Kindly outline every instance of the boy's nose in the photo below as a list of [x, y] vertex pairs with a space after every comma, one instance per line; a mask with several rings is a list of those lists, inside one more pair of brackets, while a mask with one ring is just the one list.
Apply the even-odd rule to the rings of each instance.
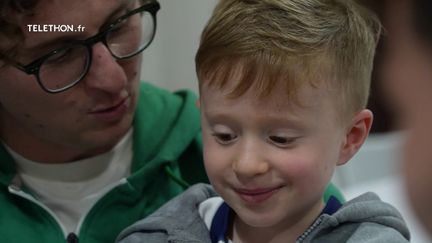
[[239, 153], [232, 163], [232, 168], [235, 173], [241, 178], [245, 179], [254, 177], [269, 172], [270, 166], [268, 162], [258, 156], [256, 152], [258, 151], [252, 148], [248, 148], [250, 149], [245, 149]]
[[90, 69], [85, 79], [86, 86], [90, 88], [113, 94], [117, 94], [122, 91], [125, 87], [127, 83], [127, 76], [122, 66], [117, 62], [108, 49], [104, 44], [99, 42], [94, 45], [92, 51], [92, 61]]

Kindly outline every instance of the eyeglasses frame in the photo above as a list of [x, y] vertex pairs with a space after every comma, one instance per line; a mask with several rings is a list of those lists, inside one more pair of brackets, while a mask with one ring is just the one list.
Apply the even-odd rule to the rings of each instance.
[[[156, 12], [160, 9], [160, 5], [157, 1], [145, 4], [133, 10], [118, 18], [106, 27], [96, 34], [84, 40], [75, 40], [66, 46], [53, 50], [26, 65], [10, 59], [10, 64], [13, 66], [29, 75], [35, 75], [39, 86], [45, 91], [53, 94], [62, 92], [71, 88], [81, 81], [87, 74], [90, 68], [92, 61], [92, 46], [101, 41], [107, 48], [116, 60], [122, 60], [130, 58], [144, 51], [152, 42], [155, 35], [157, 24]], [[87, 49], [87, 59], [86, 66], [82, 75], [70, 84], [60, 89], [53, 90], [46, 88], [40, 78], [39, 72], [42, 64], [50, 57], [64, 50], [79, 45], [85, 46]], [[139, 50], [127, 56], [119, 57], [114, 54], [108, 46], [106, 38], [108, 33], [113, 30], [115, 26], [132, 15], [143, 11], [146, 11], [150, 13], [152, 17], [154, 25], [152, 35], [148, 43]]]

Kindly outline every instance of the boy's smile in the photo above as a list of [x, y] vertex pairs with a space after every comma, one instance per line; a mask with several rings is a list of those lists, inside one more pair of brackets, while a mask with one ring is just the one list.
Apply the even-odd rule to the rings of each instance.
[[244, 189], [235, 189], [236, 192], [243, 201], [247, 204], [259, 204], [265, 201], [270, 198], [280, 190], [283, 186], [282, 184], [281, 186], [267, 187], [258, 188]]

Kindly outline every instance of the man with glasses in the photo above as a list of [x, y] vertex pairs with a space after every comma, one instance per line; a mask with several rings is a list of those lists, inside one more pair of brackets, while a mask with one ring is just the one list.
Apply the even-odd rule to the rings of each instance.
[[[127, 226], [152, 212], [165, 202], [185, 189], [189, 183], [206, 180], [202, 165], [201, 144], [199, 135], [199, 115], [195, 105], [195, 96], [187, 92], [169, 93], [139, 81], [142, 51], [152, 43], [156, 28], [156, 14], [160, 7], [156, 0], [85, 0], [77, 1], [55, 0], [5, 0], [0, 2], [0, 223], [0, 242], [113, 242], [118, 233]], [[86, 31], [73, 31], [31, 32], [33, 25], [82, 26]]]

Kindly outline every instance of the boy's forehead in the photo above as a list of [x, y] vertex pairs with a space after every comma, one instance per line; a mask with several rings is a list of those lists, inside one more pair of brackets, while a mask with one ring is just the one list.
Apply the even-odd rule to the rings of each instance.
[[[210, 77], [206, 78], [200, 82], [200, 89], [209, 91], [209, 93], [215, 93], [228, 99], [245, 98], [258, 103], [286, 104], [297, 104], [312, 105], [318, 100], [328, 96], [330, 92], [330, 86], [326, 81], [322, 80], [313, 81], [297, 76], [298, 80], [294, 80], [290, 77], [281, 76], [272, 81], [266, 74], [259, 74], [253, 77], [245, 77], [240, 68], [239, 68], [227, 75], [223, 74], [216, 74]], [[244, 92], [239, 92], [238, 94], [234, 94], [236, 90], [240, 90], [244, 89]], [[270, 81], [272, 85], [267, 86]]]
[[307, 127], [325, 121], [323, 124], [333, 124], [338, 122], [338, 111], [334, 101], [327, 95], [318, 88], [308, 86], [304, 88], [299, 89], [299, 102], [294, 102], [285, 95], [283, 89], [276, 89], [266, 98], [260, 98], [250, 90], [240, 97], [235, 98], [231, 98], [226, 95], [227, 93], [213, 87], [212, 88], [204, 87], [201, 91], [201, 111], [211, 122], [228, 120], [235, 121], [245, 121], [259, 124], [267, 126], [284, 126], [288, 124], [291, 127]]
[[222, 88], [214, 85], [210, 86], [204, 84], [200, 91], [202, 99], [206, 100], [209, 103], [213, 103], [214, 106], [235, 104], [242, 100], [242, 104], [257, 108], [260, 107], [271, 107], [273, 111], [296, 111], [314, 109], [324, 102], [330, 97], [328, 93], [324, 88], [319, 86], [317, 87], [311, 85], [307, 83], [301, 85], [289, 96], [286, 88], [283, 83], [278, 82], [270, 91], [267, 95], [263, 96], [259, 86], [254, 84], [243, 94], [234, 97], [231, 95], [234, 85], [230, 84]]
[[245, 55], [247, 56], [232, 57], [228, 59], [224, 58], [216, 58], [212, 61], [212, 65], [206, 65], [198, 74], [200, 82], [200, 86], [207, 85], [214, 87], [219, 88], [219, 92], [230, 93], [235, 97], [239, 96], [245, 92], [251, 90], [257, 95], [265, 99], [277, 93], [281, 95], [280, 99], [286, 99], [295, 101], [298, 95], [303, 92], [301, 89], [320, 86], [319, 91], [324, 89], [328, 91], [333, 82], [329, 81], [329, 71], [327, 65], [314, 65], [314, 62], [310, 63], [298, 57], [284, 57], [274, 56], [272, 61], [260, 56], [258, 57]]

